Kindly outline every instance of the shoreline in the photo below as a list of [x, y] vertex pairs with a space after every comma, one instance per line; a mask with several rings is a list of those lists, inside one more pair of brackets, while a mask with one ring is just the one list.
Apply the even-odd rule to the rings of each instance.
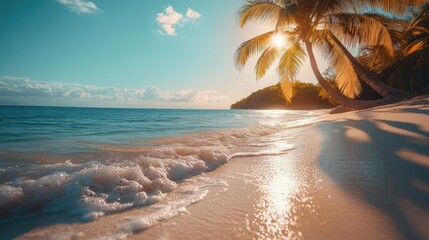
[[[194, 184], [203, 179], [211, 182], [200, 189], [201, 198], [176, 207], [166, 213], [166, 218], [157, 218], [138, 222], [124, 233], [120, 231], [122, 224], [132, 217], [145, 215], [163, 208], [163, 201], [148, 208], [138, 208], [115, 214], [110, 214], [89, 223], [58, 224], [35, 229], [17, 238], [24, 239], [44, 238], [49, 235], [71, 239], [106, 237], [110, 239], [119, 239], [127, 237], [131, 239], [315, 239], [428, 239], [429, 235], [425, 225], [429, 220], [429, 138], [429, 113], [428, 98], [417, 101], [386, 106], [368, 110], [326, 115], [321, 122], [307, 124], [300, 128], [287, 129], [290, 136], [276, 141], [295, 145], [294, 149], [278, 156], [237, 157], [212, 171], [193, 178]], [[169, 197], [178, 199], [192, 192], [178, 188]]]
[[[429, 220], [429, 127], [429, 107], [425, 98], [418, 100], [371, 109], [326, 116], [325, 122], [315, 124], [308, 129], [305, 134], [291, 141], [297, 147], [281, 157], [244, 158], [229, 162], [222, 167], [214, 177], [239, 175], [243, 172], [252, 174], [229, 179], [227, 193], [221, 195], [209, 192], [208, 196], [200, 202], [187, 208], [188, 213], [169, 220], [132, 237], [132, 239], [199, 239], [203, 238], [222, 239], [416, 239], [429, 239], [429, 231], [425, 225]], [[278, 188], [265, 191], [268, 179], [274, 176], [272, 171], [267, 171], [266, 165], [273, 165], [280, 170], [280, 178], [272, 182], [284, 182]], [[274, 208], [268, 204], [272, 200]], [[270, 192], [278, 193], [270, 196]]]

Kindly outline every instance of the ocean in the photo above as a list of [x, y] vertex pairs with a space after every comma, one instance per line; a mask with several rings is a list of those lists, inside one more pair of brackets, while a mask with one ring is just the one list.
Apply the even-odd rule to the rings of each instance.
[[[268, 111], [246, 110], [187, 110], [165, 109], [121, 109], [0, 106], [0, 235], [3, 240], [18, 236], [29, 229], [11, 226], [22, 226], [35, 219], [52, 216], [74, 222], [90, 222], [102, 217], [137, 208], [147, 208], [167, 198], [172, 209], [150, 216], [152, 220], [145, 218], [143, 229], [156, 223], [155, 219], [167, 219], [175, 215], [178, 210], [202, 199], [207, 193], [206, 185], [221, 184], [204, 178], [204, 173], [217, 170], [220, 166], [235, 158], [284, 154], [295, 147], [288, 143], [288, 139], [299, 133], [297, 129], [319, 120], [326, 111], [294, 111], [276, 110]], [[181, 197], [168, 198], [172, 192], [180, 193]], [[130, 226], [136, 223], [131, 221]]]

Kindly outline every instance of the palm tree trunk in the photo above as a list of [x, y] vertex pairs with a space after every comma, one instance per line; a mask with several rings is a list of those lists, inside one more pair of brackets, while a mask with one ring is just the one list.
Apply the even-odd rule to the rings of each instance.
[[390, 98], [386, 98], [375, 100], [358, 100], [349, 98], [345, 96], [337, 89], [332, 87], [324, 78], [320, 72], [315, 58], [311, 43], [305, 40], [305, 45], [309, 56], [311, 67], [316, 78], [319, 83], [328, 93], [338, 103], [348, 108], [356, 110], [359, 109], [364, 109], [383, 105], [395, 102], [396, 99]]
[[384, 98], [394, 98], [400, 100], [411, 97], [411, 95], [409, 92], [396, 89], [389, 86], [380, 81], [377, 77], [359, 63], [356, 59], [348, 50], [339, 40], [335, 35], [330, 32], [329, 35], [332, 39], [343, 51], [353, 66], [356, 72], [360, 79], [366, 83]]

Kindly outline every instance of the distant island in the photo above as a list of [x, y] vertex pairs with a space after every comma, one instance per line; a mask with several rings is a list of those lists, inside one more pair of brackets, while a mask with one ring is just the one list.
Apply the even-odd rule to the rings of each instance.
[[294, 84], [294, 95], [289, 103], [281, 93], [279, 84], [273, 85], [257, 91], [231, 105], [231, 109], [276, 109], [299, 110], [305, 110], [328, 109], [337, 106], [337, 104], [329, 98], [320, 93], [321, 87], [310, 83], [296, 82]]

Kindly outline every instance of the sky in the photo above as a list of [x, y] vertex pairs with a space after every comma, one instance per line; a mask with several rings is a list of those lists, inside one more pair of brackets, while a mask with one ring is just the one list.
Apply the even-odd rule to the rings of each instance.
[[[276, 83], [275, 67], [262, 79], [257, 80], [253, 68], [257, 58], [252, 58], [243, 70], [238, 70], [234, 64], [234, 52], [241, 43], [261, 33], [272, 30], [272, 26], [259, 23], [249, 24], [243, 29], [239, 28], [237, 12], [246, 1], [242, 0], [46, 0], [30, 1], [20, 0], [0, 0], [0, 105], [32, 105], [55, 106], [169, 108], [229, 108], [231, 104], [257, 90]], [[299, 81], [316, 82], [307, 62], [298, 76]], [[327, 66], [320, 59], [322, 70]]]

